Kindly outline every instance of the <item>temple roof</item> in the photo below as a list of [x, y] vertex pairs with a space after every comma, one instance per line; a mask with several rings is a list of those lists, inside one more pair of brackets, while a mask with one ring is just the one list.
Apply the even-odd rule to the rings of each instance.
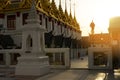
[[111, 36], [107, 33], [103, 33], [105, 34], [102, 33], [100, 34], [96, 34], [90, 35], [90, 43], [93, 44], [109, 44], [111, 40], [110, 37]]
[[[36, 2], [36, 6], [37, 10], [47, 15], [48, 16], [52, 17], [60, 21], [69, 26], [78, 31], [80, 31], [80, 27], [75, 17], [75, 20], [72, 16], [72, 14], [68, 15], [68, 13], [66, 9], [65, 10], [64, 12], [61, 6], [61, 4], [59, 4], [59, 8], [57, 8], [57, 7], [54, 0], [52, 0], [52, 2], [49, 1], [51, 0], [35, 0]], [[0, 13], [16, 12], [27, 11], [25, 10], [30, 10], [32, 4], [32, 0], [27, 0], [17, 1], [11, 2], [11, 0], [0, 0]]]

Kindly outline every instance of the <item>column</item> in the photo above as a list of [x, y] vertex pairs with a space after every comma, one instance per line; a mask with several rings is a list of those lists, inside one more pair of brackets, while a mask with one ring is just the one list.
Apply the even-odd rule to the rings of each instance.
[[55, 53], [53, 53], [53, 63], [55, 63]]
[[45, 15], [43, 13], [42, 20], [42, 27], [46, 28], [45, 25], [46, 21], [45, 23]]
[[3, 20], [3, 26], [6, 30], [7, 28], [7, 15], [5, 15], [5, 18]]
[[10, 58], [10, 53], [5, 53], [5, 62], [6, 66], [10, 66], [11, 59]]
[[107, 64], [108, 68], [111, 69], [113, 68], [112, 61], [112, 51], [111, 50], [109, 51], [108, 49], [107, 55], [108, 59]]
[[15, 13], [17, 14], [16, 19], [16, 29], [17, 29], [21, 28], [22, 24], [22, 16], [20, 12]]
[[60, 55], [60, 63], [62, 63], [62, 55], [61, 54], [63, 53], [59, 53]]

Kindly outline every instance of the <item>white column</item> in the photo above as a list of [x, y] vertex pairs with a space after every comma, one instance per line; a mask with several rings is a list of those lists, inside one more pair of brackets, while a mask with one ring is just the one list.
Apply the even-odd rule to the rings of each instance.
[[43, 13], [42, 18], [42, 27], [46, 28], [45, 27], [45, 15]]
[[11, 58], [10, 57], [10, 53], [5, 53], [5, 62], [6, 66], [10, 66]]
[[22, 16], [20, 12], [19, 14], [21, 15], [19, 16], [16, 15], [16, 29], [17, 29], [21, 28], [22, 24]]
[[3, 26], [6, 30], [7, 28], [7, 16], [6, 14], [3, 20]]
[[62, 53], [60, 53], [60, 63], [62, 60], [62, 56], [61, 58], [62, 54], [61, 56]]
[[53, 62], [55, 62], [55, 53], [53, 53]]

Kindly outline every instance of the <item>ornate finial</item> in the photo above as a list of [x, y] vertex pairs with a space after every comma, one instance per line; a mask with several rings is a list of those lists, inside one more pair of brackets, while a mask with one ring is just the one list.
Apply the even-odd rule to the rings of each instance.
[[54, 2], [54, 0], [51, 1]]
[[70, 1], [70, 15], [71, 13], [71, 0]]
[[66, 0], [65, 1], [65, 12], [67, 12], [67, 7]]
[[59, 10], [61, 8], [62, 10], [61, 4], [61, 0], [59, 2]]
[[74, 1], [74, 19], [76, 19], [75, 8], [75, 0]]
[[59, 6], [61, 6], [61, 0], [59, 2]]
[[59, 14], [60, 12], [59, 18], [64, 21], [64, 17], [65, 19], [63, 12], [63, 10], [61, 4], [61, 0], [59, 2]]
[[91, 29], [91, 33], [93, 36], [94, 32], [95, 25], [93, 21], [93, 19], [90, 25]]
[[35, 5], [36, 4], [35, 1], [36, 0], [32, 0], [32, 2], [31, 11], [35, 11], [36, 13], [36, 9]]
[[[31, 23], [31, 19], [34, 20], [32, 19], [37, 20], [38, 20], [39, 23], [39, 15], [37, 13], [35, 0], [32, 0], [32, 5], [30, 11], [28, 15], [28, 19], [27, 22]], [[32, 22], [33, 22], [33, 21], [32, 20]]]

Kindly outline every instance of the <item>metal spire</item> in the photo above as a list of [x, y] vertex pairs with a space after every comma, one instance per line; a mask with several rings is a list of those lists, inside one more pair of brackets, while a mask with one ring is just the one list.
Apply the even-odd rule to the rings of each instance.
[[74, 1], [74, 20], [76, 18], [75, 9], [75, 0]]
[[65, 1], [65, 10], [67, 13], [67, 7], [66, 0]]
[[61, 6], [61, 0], [59, 2], [59, 6]]
[[70, 15], [71, 13], [71, 0], [70, 1]]
[[59, 0], [59, 9], [62, 8], [61, 5], [61, 0]]

